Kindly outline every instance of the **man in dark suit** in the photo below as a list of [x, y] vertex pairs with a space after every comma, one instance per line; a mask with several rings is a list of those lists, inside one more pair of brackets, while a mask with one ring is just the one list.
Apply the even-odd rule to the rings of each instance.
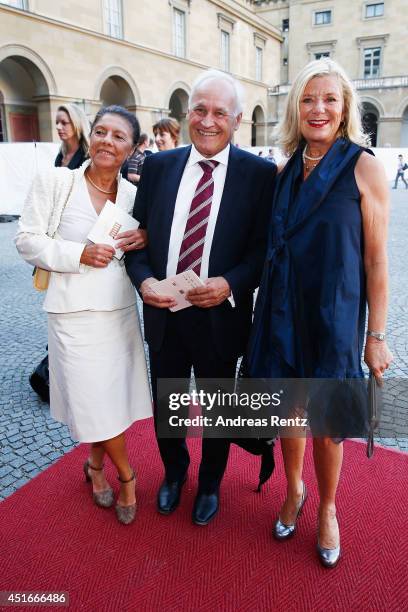
[[[142, 251], [132, 251], [126, 255], [126, 266], [130, 277], [143, 298], [145, 336], [148, 343], [157, 427], [161, 409], [157, 394], [157, 379], [189, 379], [192, 366], [196, 379], [221, 378], [235, 379], [237, 360], [245, 350], [252, 318], [253, 292], [259, 283], [266, 248], [266, 231], [272, 199], [272, 191], [276, 167], [265, 161], [232, 145], [231, 140], [241, 121], [242, 113], [240, 86], [231, 76], [211, 70], [202, 74], [193, 87], [189, 104], [189, 130], [192, 146], [156, 154], [146, 159], [135, 202], [134, 215], [147, 230], [149, 245]], [[203, 438], [198, 490], [193, 511], [193, 522], [205, 526], [217, 512], [219, 505], [219, 488], [227, 464], [229, 449], [229, 440]], [[158, 444], [165, 471], [165, 478], [158, 494], [158, 511], [168, 515], [178, 506], [190, 459], [185, 440], [158, 437]], [[177, 312], [168, 311], [175, 304], [172, 298], [158, 295], [150, 288], [151, 283], [192, 268], [206, 284], [189, 292], [187, 297], [193, 306]]]

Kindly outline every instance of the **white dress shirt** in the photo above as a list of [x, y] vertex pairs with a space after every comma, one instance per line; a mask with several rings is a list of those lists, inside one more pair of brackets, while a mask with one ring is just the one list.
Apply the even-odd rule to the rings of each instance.
[[[167, 278], [176, 274], [180, 250], [183, 239], [185, 228], [191, 205], [197, 185], [203, 174], [203, 171], [198, 162], [209, 160], [198, 152], [196, 148], [192, 145], [191, 151], [181, 179], [176, 200], [170, 238], [167, 265]], [[214, 188], [212, 201], [205, 239], [201, 264], [200, 278], [205, 281], [208, 277], [209, 258], [218, 214], [226, 177], [230, 148], [230, 144], [210, 159], [219, 162], [218, 166], [213, 170]]]

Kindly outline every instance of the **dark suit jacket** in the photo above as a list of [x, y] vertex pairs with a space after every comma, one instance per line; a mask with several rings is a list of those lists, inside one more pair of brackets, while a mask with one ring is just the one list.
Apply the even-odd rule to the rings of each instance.
[[[220, 355], [229, 360], [240, 356], [246, 348], [252, 317], [253, 291], [259, 284], [266, 248], [267, 228], [272, 200], [276, 167], [270, 163], [231, 145], [226, 178], [212, 243], [209, 262], [209, 277], [223, 276], [229, 283], [235, 302], [235, 309], [228, 300], [217, 306], [209, 309], [214, 342]], [[184, 147], [156, 154], [146, 158], [134, 206], [134, 217], [140, 221], [141, 227], [147, 229], [149, 243], [145, 250], [129, 252], [126, 256], [126, 269], [137, 290], [146, 278], [154, 277], [162, 281], [166, 276], [169, 242], [175, 204], [181, 178], [192, 147]], [[146, 341], [153, 350], [160, 350], [162, 344], [168, 310], [144, 305], [144, 324]]]

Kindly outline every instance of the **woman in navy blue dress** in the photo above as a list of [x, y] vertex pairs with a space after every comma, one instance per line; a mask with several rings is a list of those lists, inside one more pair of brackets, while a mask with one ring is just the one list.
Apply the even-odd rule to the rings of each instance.
[[[289, 158], [279, 175], [275, 193], [267, 258], [258, 297], [248, 357], [249, 372], [252, 377], [275, 378], [359, 379], [363, 377], [361, 356], [378, 380], [392, 360], [385, 338], [388, 293], [386, 239], [388, 215], [388, 187], [383, 167], [367, 149], [368, 138], [362, 131], [357, 99], [352, 84], [342, 69], [332, 61], [324, 59], [309, 63], [296, 78], [288, 96], [286, 111], [278, 130], [280, 143]], [[328, 402], [321, 401], [312, 418], [318, 413], [326, 428], [323, 433], [314, 433], [313, 444], [314, 461], [320, 496], [317, 549], [320, 560], [325, 567], [335, 567], [340, 557], [340, 541], [335, 502], [343, 455], [342, 441], [347, 435], [354, 416], [348, 413], [332, 424]], [[274, 528], [274, 537], [283, 541], [295, 534], [296, 522], [308, 494], [302, 476], [305, 439], [281, 432], [281, 444], [287, 482], [287, 495]], [[366, 308], [368, 304], [368, 330], [365, 338]]]

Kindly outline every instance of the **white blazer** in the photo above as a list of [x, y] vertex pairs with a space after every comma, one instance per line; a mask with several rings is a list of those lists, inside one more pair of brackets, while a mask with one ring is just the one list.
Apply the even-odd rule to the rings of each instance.
[[[116, 260], [107, 267], [121, 267], [120, 279], [120, 291], [109, 292], [108, 288], [102, 279], [95, 281], [94, 275], [101, 276], [101, 270], [80, 264], [80, 258], [86, 244], [62, 239], [56, 234], [66, 202], [71, 190], [83, 177], [84, 173], [91, 161], [87, 160], [80, 168], [73, 170], [63, 167], [53, 167], [39, 173], [35, 178], [28, 194], [18, 226], [15, 242], [18, 251], [24, 260], [30, 264], [53, 272], [44, 306], [48, 312], [71, 312], [81, 310], [112, 310], [129, 306], [136, 301], [135, 292], [127, 275], [123, 263]], [[132, 212], [136, 191], [136, 187], [119, 175], [116, 204], [128, 213]], [[94, 288], [100, 286], [100, 295], [95, 295]], [[83, 279], [74, 279], [75, 275], [84, 275]], [[116, 270], [117, 281], [119, 270]], [[112, 268], [109, 273], [115, 273]]]

